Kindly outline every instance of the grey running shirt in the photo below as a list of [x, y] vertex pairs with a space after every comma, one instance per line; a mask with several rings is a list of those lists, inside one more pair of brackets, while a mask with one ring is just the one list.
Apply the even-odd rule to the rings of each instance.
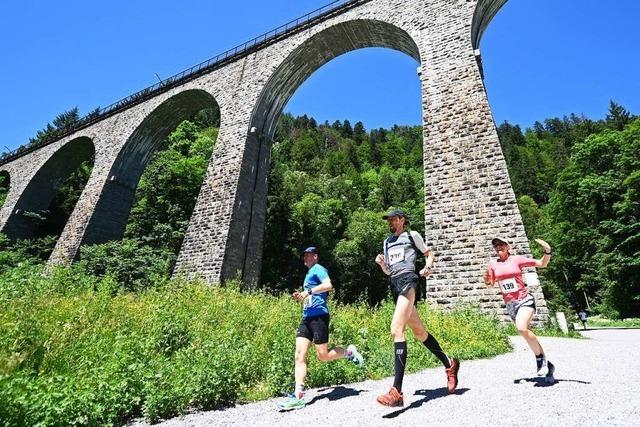
[[[415, 274], [415, 264], [417, 256], [416, 252], [408, 237], [407, 231], [398, 236], [392, 235], [385, 239], [383, 245], [385, 262], [391, 273], [391, 277], [410, 272]], [[428, 250], [421, 235], [415, 231], [410, 231], [416, 246], [423, 254]]]

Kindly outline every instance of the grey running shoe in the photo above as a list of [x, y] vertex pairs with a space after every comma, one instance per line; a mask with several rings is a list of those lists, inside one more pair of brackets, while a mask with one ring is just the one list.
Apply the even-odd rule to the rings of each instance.
[[360, 354], [355, 345], [351, 344], [347, 347], [346, 351], [348, 355], [349, 354], [351, 355], [346, 358], [361, 368], [364, 366], [364, 360], [362, 355]]

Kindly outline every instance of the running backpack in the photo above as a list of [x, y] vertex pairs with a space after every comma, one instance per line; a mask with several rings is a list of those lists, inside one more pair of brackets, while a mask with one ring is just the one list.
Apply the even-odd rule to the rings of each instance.
[[416, 253], [416, 260], [415, 267], [416, 273], [418, 277], [419, 283], [419, 289], [421, 298], [426, 301], [426, 296], [427, 292], [426, 285], [426, 278], [420, 275], [420, 271], [424, 265], [420, 266], [419, 263], [422, 264], [422, 261], [418, 261], [419, 258], [417, 254], [422, 255], [421, 259], [424, 260], [426, 266], [426, 261], [423, 255], [423, 252], [418, 249], [413, 237], [411, 234], [410, 230], [407, 231], [409, 241], [410, 241], [413, 248]]

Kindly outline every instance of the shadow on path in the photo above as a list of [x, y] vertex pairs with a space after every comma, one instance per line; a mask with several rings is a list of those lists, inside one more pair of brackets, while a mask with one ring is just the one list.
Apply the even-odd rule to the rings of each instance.
[[[425, 403], [435, 399], [445, 397], [450, 395], [446, 387], [436, 389], [432, 390], [428, 390], [424, 389], [415, 391], [414, 395], [421, 395], [425, 397], [421, 399], [416, 401], [415, 401], [408, 406], [396, 411], [390, 413], [383, 416], [383, 417], [388, 419], [395, 418], [407, 411], [411, 409], [415, 409], [420, 407]], [[461, 395], [468, 391], [468, 388], [462, 388], [457, 390], [451, 395]]]
[[357, 390], [352, 388], [341, 386], [336, 387], [320, 389], [319, 392], [323, 392], [328, 390], [332, 390], [330, 392], [317, 395], [310, 401], [306, 405], [310, 405], [314, 403], [319, 400], [326, 399], [330, 401], [334, 401], [353, 396], [357, 396], [366, 391], [367, 390]]
[[582, 384], [591, 384], [590, 382], [578, 380], [564, 379], [554, 379], [554, 382], [550, 383], [546, 382], [545, 377], [533, 377], [529, 378], [524, 378], [514, 379], [514, 384], [520, 384], [526, 382], [534, 383], [534, 387], [549, 387], [554, 385], [560, 382], [572, 382]]

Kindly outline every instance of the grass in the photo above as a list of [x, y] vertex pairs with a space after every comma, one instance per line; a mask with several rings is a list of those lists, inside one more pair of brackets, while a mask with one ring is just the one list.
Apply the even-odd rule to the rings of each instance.
[[609, 319], [598, 316], [588, 317], [587, 323], [587, 327], [621, 327], [636, 328], [640, 328], [640, 318], [614, 319]]
[[[211, 287], [199, 282], [164, 281], [151, 289], [134, 293], [122, 292], [113, 279], [88, 276], [74, 269], [55, 269], [46, 277], [41, 267], [25, 265], [0, 273], [0, 425], [116, 425], [141, 415], [153, 422], [178, 415], [191, 408], [207, 409], [279, 395], [293, 388], [293, 354], [296, 328], [300, 318], [300, 306], [289, 297], [241, 293], [237, 286]], [[382, 378], [393, 374], [393, 345], [388, 332], [394, 305], [388, 302], [376, 309], [359, 306], [331, 306], [332, 314], [330, 345], [356, 344], [367, 359], [365, 369], [358, 369], [346, 360], [319, 364], [314, 354], [310, 355], [308, 385], [314, 387]], [[472, 310], [443, 313], [420, 305], [421, 316], [447, 352], [462, 359], [489, 357], [510, 351], [509, 339], [496, 321]], [[411, 372], [439, 365], [436, 359], [411, 338], [408, 343], [411, 350], [407, 371]]]

